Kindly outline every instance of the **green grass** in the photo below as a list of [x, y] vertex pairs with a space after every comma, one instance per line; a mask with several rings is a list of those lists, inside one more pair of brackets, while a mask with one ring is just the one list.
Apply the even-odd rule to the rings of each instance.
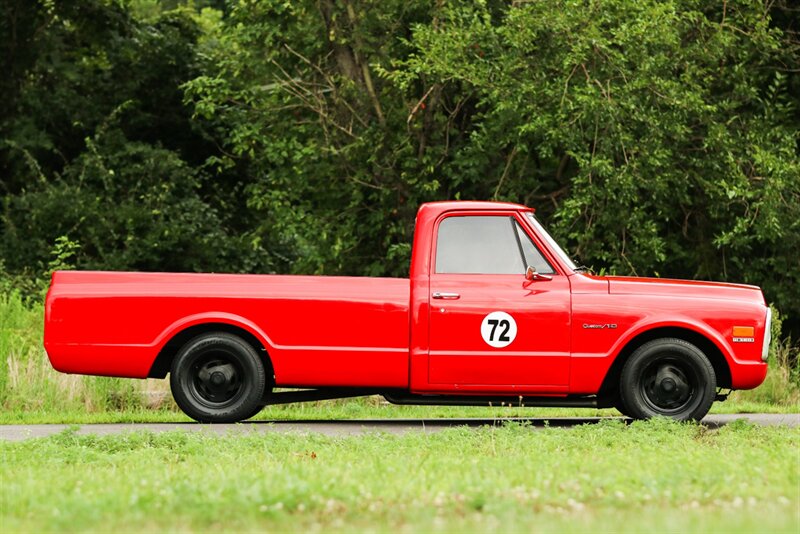
[[315, 435], [251, 434], [224, 436], [178, 432], [159, 434], [140, 432], [108, 437], [80, 436], [68, 432], [50, 438], [0, 443], [0, 527], [3, 531], [102, 530], [140, 531], [154, 529], [201, 531], [304, 530], [320, 531], [587, 531], [666, 531], [797, 532], [800, 527], [800, 460], [798, 456], [799, 429], [752, 426], [741, 421], [712, 432], [701, 426], [656, 420], [625, 425], [614, 420], [570, 429], [554, 428], [533, 429], [519, 425], [476, 429], [454, 428], [431, 434], [411, 433], [400, 436], [383, 434], [336, 438]]
[[[0, 424], [25, 423], [151, 422], [188, 420], [171, 401], [167, 380], [133, 380], [60, 374], [53, 370], [42, 347], [43, 310], [41, 304], [26, 304], [16, 293], [0, 294], [0, 407]], [[557, 417], [619, 415], [615, 410], [555, 409], [505, 407], [488, 408], [391, 406], [374, 397], [365, 399], [353, 399], [268, 407], [257, 419], [323, 419], [425, 417]], [[725, 403], [715, 403], [712, 412], [721, 413], [755, 412], [782, 413], [800, 412], [800, 390], [795, 362], [790, 343], [775, 342], [771, 356], [771, 367], [765, 384], [754, 390], [735, 392]]]

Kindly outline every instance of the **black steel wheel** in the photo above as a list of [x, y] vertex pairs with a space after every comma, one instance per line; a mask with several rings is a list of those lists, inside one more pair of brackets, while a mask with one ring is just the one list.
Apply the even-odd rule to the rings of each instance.
[[189, 417], [203, 423], [229, 423], [246, 419], [256, 414], [260, 409], [267, 382], [264, 366], [256, 350], [248, 343], [237, 336], [222, 332], [212, 332], [195, 337], [181, 348], [173, 361], [170, 376], [170, 384], [173, 396], [177, 404]]
[[622, 401], [621, 396], [617, 396], [613, 401], [613, 407], [618, 411], [624, 416], [627, 417], [632, 418], [626, 407]]
[[707, 414], [714, 400], [716, 392], [716, 379], [713, 367], [706, 356], [695, 346], [683, 340], [672, 338], [652, 340], [638, 348], [630, 357], [623, 368], [620, 381], [620, 397], [626, 414], [636, 419], [645, 419], [657, 416], [669, 417], [680, 421], [689, 420], [700, 420]]

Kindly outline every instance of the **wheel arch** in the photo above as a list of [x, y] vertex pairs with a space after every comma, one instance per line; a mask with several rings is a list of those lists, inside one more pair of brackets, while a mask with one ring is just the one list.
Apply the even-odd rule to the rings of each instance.
[[162, 335], [161, 347], [148, 373], [148, 378], [165, 378], [169, 371], [173, 360], [182, 346], [195, 337], [202, 334], [212, 332], [223, 332], [239, 336], [255, 349], [262, 357], [268, 379], [274, 381], [274, 368], [270, 358], [269, 351], [270, 344], [264, 335], [256, 329], [241, 322], [218, 318], [208, 319], [200, 321], [195, 320], [187, 321], [170, 330], [168, 334]]
[[626, 342], [615, 358], [602, 383], [598, 394], [599, 398], [610, 398], [614, 396], [617, 390], [622, 370], [626, 362], [633, 352], [646, 343], [655, 339], [666, 338], [677, 338], [693, 344], [706, 355], [713, 367], [717, 383], [717, 387], [730, 388], [732, 383], [732, 377], [729, 362], [718, 345], [711, 339], [702, 333], [689, 328], [678, 326], [662, 326], [649, 329], [639, 333]]

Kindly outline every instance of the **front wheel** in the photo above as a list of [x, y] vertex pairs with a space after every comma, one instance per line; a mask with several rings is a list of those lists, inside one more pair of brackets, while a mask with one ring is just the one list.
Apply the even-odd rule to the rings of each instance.
[[716, 379], [713, 367], [704, 353], [691, 343], [675, 338], [665, 338], [651, 341], [636, 349], [623, 368], [620, 381], [620, 394], [623, 405], [629, 416], [639, 419], [646, 419], [657, 416], [667, 417], [680, 421], [702, 419], [708, 412], [715, 398], [716, 390]]
[[195, 337], [180, 349], [172, 364], [170, 375], [170, 386], [177, 405], [190, 417], [202, 423], [227, 423], [240, 421], [253, 416], [260, 408], [266, 385], [266, 373], [258, 353], [249, 343], [234, 335], [222, 332], [212, 332]]

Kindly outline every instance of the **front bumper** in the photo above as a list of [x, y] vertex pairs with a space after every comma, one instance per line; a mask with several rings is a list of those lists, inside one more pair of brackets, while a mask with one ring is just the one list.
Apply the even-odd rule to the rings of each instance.
[[765, 362], [767, 361], [769, 354], [769, 349], [771, 341], [771, 333], [772, 313], [772, 309], [768, 307], [766, 312], [765, 327], [762, 349], [762, 361]]

